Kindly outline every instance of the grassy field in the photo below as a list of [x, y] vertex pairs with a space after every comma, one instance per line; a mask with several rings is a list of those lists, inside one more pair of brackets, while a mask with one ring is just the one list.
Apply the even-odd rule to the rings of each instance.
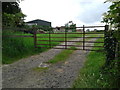
[[[52, 64], [56, 63], [60, 61], [65, 61], [77, 48], [73, 46], [69, 48], [73, 49], [71, 50], [64, 50], [53, 58], [53, 59], [50, 60], [46, 63], [52, 63]], [[94, 34], [96, 35], [91, 35], [90, 33], [89, 37], [98, 37], [98, 35]], [[77, 42], [76, 45], [81, 45], [83, 43], [81, 42]], [[97, 40], [97, 42], [103, 41], [103, 39], [99, 39], [101, 40]], [[89, 38], [86, 39], [87, 41], [91, 39]], [[100, 46], [100, 44], [99, 45], [95, 44], [95, 46]], [[95, 48], [94, 50], [95, 50], [99, 48]], [[103, 35], [99, 36], [102, 37], [103, 37]], [[102, 47], [103, 45], [104, 44], [101, 44]], [[100, 48], [102, 49], [104, 48]]]
[[[64, 33], [63, 34], [52, 34], [50, 35], [51, 38], [50, 38], [50, 40], [55, 40], [55, 41], [51, 41], [52, 42], [51, 44], [53, 48], [54, 45], [58, 45], [60, 43], [64, 42], [65, 41], [65, 34]], [[37, 42], [38, 44], [49, 44], [49, 34], [39, 34], [37, 35], [38, 38], [37, 38], [37, 40], [48, 40], [48, 41], [39, 41]], [[67, 40], [73, 39], [73, 36], [75, 38], [75, 37], [82, 37], [82, 34], [77, 34], [76, 32], [75, 34], [67, 34], [67, 36], [68, 37]], [[48, 45], [38, 45], [38, 47], [50, 47]], [[43, 37], [43, 38], [40, 38], [40, 37]], [[59, 42], [59, 41], [62, 41], [62, 42]], [[63, 37], [62, 39], [61, 37]], [[58, 42], [57, 41], [58, 41]]]
[[[34, 38], [32, 37], [3, 37], [2, 40], [2, 63], [5, 64], [9, 64], [14, 62], [22, 58], [24, 58], [38, 53], [48, 50], [47, 48], [34, 48]], [[65, 41], [65, 38], [58, 38], [61, 37], [65, 37], [65, 36], [64, 32], [63, 34], [51, 34], [51, 37], [57, 37], [55, 38], [51, 38], [51, 40], [61, 41]], [[3, 32], [3, 35], [33, 35], [31, 34], [26, 34], [18, 32], [15, 33], [10, 31], [6, 31], [8, 32]], [[49, 40], [49, 34], [37, 34], [37, 37], [43, 37], [41, 38], [37, 38], [37, 40]], [[75, 34], [71, 33], [73, 34], [67, 34], [67, 37], [70, 37], [66, 39], [68, 40], [73, 39], [73, 37], [82, 37], [82, 34]], [[37, 44], [49, 44], [49, 42], [45, 41], [38, 41]], [[53, 42], [51, 44], [53, 45], [57, 45], [62, 42]], [[43, 45], [42, 47], [50, 47], [49, 46], [49, 45]], [[38, 45], [38, 47], [41, 47], [41, 46], [42, 45]]]
[[[5, 64], [9, 64], [14, 62], [22, 58], [28, 57], [28, 56], [32, 55], [48, 50], [47, 48], [34, 48], [34, 38], [32, 37], [3, 37], [2, 40], [2, 63]], [[5, 35], [32, 35], [30, 34], [25, 34], [16, 32], [18, 33], [14, 33], [9, 31], [2, 34]], [[40, 36], [45, 38], [39, 38], [39, 39], [43, 40], [47, 40], [49, 39], [44, 37], [48, 37], [48, 34], [39, 34], [36, 36]], [[64, 37], [64, 34], [52, 34], [52, 37]], [[64, 38], [51, 38], [51, 40], [59, 40], [64, 41]], [[71, 39], [72, 39], [73, 36], [76, 37], [79, 35], [73, 34], [67, 36], [72, 38], [68, 38]], [[48, 44], [48, 42], [44, 41], [40, 41], [40, 43], [44, 44]], [[60, 43], [61, 42], [52, 42], [52, 44], [56, 45]], [[43, 47], [48, 47], [48, 45], [44, 45]]]
[[[87, 59], [84, 65], [84, 66], [80, 71], [79, 75], [75, 81], [73, 85], [73, 88], [108, 88], [112, 87], [110, 88], [114, 88], [118, 85], [114, 85], [116, 84], [115, 81], [115, 77], [112, 77], [113, 74], [108, 73], [104, 73], [104, 71], [102, 67], [104, 66], [105, 62], [105, 52], [99, 52], [93, 51], [92, 53], [91, 51], [87, 57]], [[102, 45], [101, 43], [97, 43], [94, 45], [99, 46], [97, 45]], [[103, 41], [102, 39], [98, 39], [97, 41]], [[101, 48], [92, 48], [95, 49], [99, 50]]]

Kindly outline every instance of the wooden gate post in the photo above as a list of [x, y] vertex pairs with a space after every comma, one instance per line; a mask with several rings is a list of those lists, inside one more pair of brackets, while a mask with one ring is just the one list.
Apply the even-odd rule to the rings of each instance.
[[107, 36], [107, 32], [109, 29], [109, 25], [105, 25], [104, 36], [104, 47], [106, 42], [107, 44], [108, 42], [107, 43], [105, 39]]
[[105, 25], [105, 31], [106, 33], [109, 29], [109, 25]]

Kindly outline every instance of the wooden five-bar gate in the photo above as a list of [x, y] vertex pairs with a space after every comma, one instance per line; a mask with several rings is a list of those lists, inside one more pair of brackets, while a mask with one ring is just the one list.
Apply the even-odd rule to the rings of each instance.
[[[61, 49], [69, 49], [84, 50], [97, 51], [95, 50], [90, 48], [89, 50], [89, 47], [101, 47], [101, 49], [98, 49], [101, 51], [104, 44], [104, 37], [105, 31], [109, 30], [108, 29], [108, 25], [102, 26], [84, 26], [84, 25], [81, 27], [73, 27], [75, 28], [67, 27], [62, 27], [50, 28], [49, 31], [45, 32], [41, 32], [38, 30], [37, 29], [34, 33], [34, 44], [35, 48], [46, 48]], [[104, 29], [99, 32], [96, 30], [92, 31], [84, 30], [89, 28], [102, 28]], [[103, 41], [97, 42], [90, 39], [95, 38], [97, 39], [102, 37]], [[102, 46], [97, 46], [93, 45], [96, 43], [103, 43]], [[91, 45], [86, 45], [86, 43], [94, 43]], [[80, 40], [75, 40], [75, 39], [79, 39]], [[80, 48], [75, 48], [75, 47], [79, 47]], [[72, 32], [73, 30], [74, 28], [74, 32]], [[62, 29], [61, 31], [59, 30]]]

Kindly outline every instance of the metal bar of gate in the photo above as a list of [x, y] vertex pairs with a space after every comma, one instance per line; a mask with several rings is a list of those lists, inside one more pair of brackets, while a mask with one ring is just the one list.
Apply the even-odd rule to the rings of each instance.
[[[105, 38], [103, 37], [84, 37], [87, 38]], [[66, 37], [69, 38], [84, 38], [82, 37]], [[65, 38], [63, 37], [50, 37], [53, 38]], [[39, 36], [36, 38], [49, 38], [47, 37], [39, 37]]]
[[34, 46], [36, 49], [37, 42], [36, 44], [37, 39], [36, 36], [36, 31], [34, 31]]
[[[86, 41], [84, 42], [90, 43], [103, 43], [105, 42], [101, 42], [91, 41]], [[66, 42], [64, 41], [52, 40], [50, 41], [54, 42]], [[84, 41], [66, 41], [69, 42], [82, 42]], [[50, 40], [36, 40], [39, 41], [48, 41]]]
[[51, 49], [51, 37], [50, 28], [49, 31], [49, 46]]
[[[88, 51], [103, 51], [105, 49], [98, 50], [86, 49], [84, 50]], [[50, 49], [48, 47], [36, 47], [39, 48], [47, 48]], [[66, 48], [52, 48], [55, 49], [64, 49]], [[68, 48], [67, 47], [68, 50], [72, 50], [74, 49]], [[76, 49], [78, 50], [82, 50], [84, 49]]]
[[[99, 33], [95, 32], [97, 33], [85, 33], [88, 34], [102, 34], [104, 33]], [[64, 34], [62, 33], [50, 33], [53, 34]], [[75, 33], [69, 33], [69, 32], [66, 34], [77, 34]], [[76, 33], [79, 34], [84, 34], [82, 33]], [[45, 33], [40, 33], [43, 34]], [[85, 26], [84, 28], [86, 28]], [[46, 34], [47, 34], [47, 33], [46, 32]]]
[[67, 31], [65, 27], [65, 49], [67, 49]]
[[83, 50], [85, 50], [85, 28], [83, 24]]
[[5, 38], [6, 37], [14, 37], [12, 38], [17, 37], [34, 37], [34, 35], [3, 35], [1, 36]]

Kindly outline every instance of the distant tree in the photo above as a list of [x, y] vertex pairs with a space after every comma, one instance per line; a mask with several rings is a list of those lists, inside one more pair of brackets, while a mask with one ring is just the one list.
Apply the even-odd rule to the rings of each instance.
[[94, 31], [97, 31], [97, 29], [94, 29]]
[[69, 22], [65, 24], [65, 27], [70, 27], [68, 28], [72, 29], [72, 32], [76, 32], [76, 24], [73, 23], [73, 21], [69, 21]]
[[88, 29], [85, 31], [90, 32], [90, 30]]

